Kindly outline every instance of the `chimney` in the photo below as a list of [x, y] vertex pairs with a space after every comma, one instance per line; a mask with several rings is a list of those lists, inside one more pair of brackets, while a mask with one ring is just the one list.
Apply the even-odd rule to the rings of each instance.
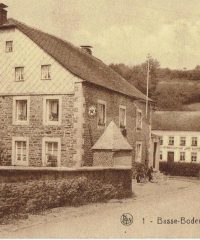
[[92, 48], [94, 47], [87, 45], [84, 45], [80, 46], [83, 51], [91, 55], [92, 55]]
[[5, 8], [9, 7], [7, 6], [2, 3], [0, 3], [0, 25], [2, 25], [6, 23], [7, 23], [7, 10], [6, 12]]

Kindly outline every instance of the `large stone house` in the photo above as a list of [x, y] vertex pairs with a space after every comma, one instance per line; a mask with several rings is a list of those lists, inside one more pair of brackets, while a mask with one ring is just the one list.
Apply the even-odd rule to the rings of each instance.
[[198, 111], [158, 111], [153, 114], [152, 121], [152, 132], [160, 137], [160, 161], [175, 162], [190, 162], [199, 163], [200, 161], [200, 112]]
[[87, 46], [83, 48], [76, 47], [68, 42], [29, 26], [13, 19], [7, 19], [6, 5], [0, 4], [0, 11], [0, 94], [0, 148], [1, 154], [0, 165], [7, 166], [13, 165], [30, 166], [51, 166], [74, 167], [89, 166], [93, 165], [93, 155], [92, 148], [112, 119], [121, 130], [132, 148], [132, 161], [144, 161], [149, 159], [150, 140], [151, 136], [150, 113], [145, 116], [145, 103], [146, 97], [138, 90], [100, 60], [92, 56]]

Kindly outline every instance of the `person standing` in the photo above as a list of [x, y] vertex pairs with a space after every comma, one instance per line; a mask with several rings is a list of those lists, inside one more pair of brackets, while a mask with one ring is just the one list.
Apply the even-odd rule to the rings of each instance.
[[147, 174], [149, 181], [150, 183], [153, 179], [153, 174], [152, 176], [153, 172], [153, 167], [152, 166], [148, 169]]

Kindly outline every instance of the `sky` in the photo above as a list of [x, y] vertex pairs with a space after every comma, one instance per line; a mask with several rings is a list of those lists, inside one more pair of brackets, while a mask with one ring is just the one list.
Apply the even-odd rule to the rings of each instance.
[[93, 55], [108, 64], [113, 63], [123, 63], [129, 65], [134, 65], [139, 64], [145, 61], [148, 53], [160, 62], [161, 67], [168, 67], [174, 69], [193, 69], [196, 65], [200, 65], [200, 0], [98, 0], [2, 0], [2, 3], [8, 5], [8, 17], [12, 17], [29, 25], [62, 38], [72, 43], [77, 46], [84, 45], [89, 45], [93, 46]]

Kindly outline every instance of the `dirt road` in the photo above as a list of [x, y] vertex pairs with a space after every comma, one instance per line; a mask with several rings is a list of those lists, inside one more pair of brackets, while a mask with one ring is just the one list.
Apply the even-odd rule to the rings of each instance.
[[[154, 183], [140, 184], [133, 183], [133, 188], [136, 195], [135, 198], [119, 201], [115, 200], [108, 203], [84, 206], [77, 208], [62, 208], [56, 209], [44, 215], [33, 216], [29, 220], [23, 221], [15, 225], [4, 226], [0, 230], [0, 237], [17, 238], [90, 238], [111, 238], [150, 237], [200, 237], [200, 180], [171, 179], [157, 184]], [[119, 220], [123, 213], [130, 213], [133, 217], [133, 223], [129, 226], [124, 226]], [[192, 219], [197, 222], [192, 225]], [[171, 223], [164, 223], [166, 219]]]

